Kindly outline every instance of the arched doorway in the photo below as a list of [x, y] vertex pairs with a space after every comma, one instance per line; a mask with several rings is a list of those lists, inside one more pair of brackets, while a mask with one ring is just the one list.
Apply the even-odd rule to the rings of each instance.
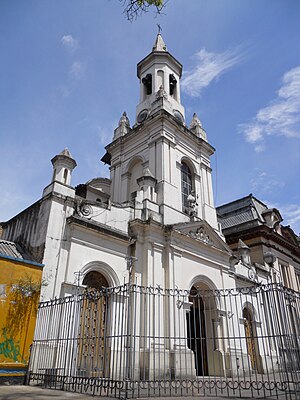
[[253, 316], [253, 312], [247, 307], [244, 307], [243, 312], [244, 325], [245, 329], [245, 334], [247, 350], [248, 355], [250, 359], [250, 364], [252, 369], [260, 373], [262, 372], [261, 369], [262, 369], [260, 360], [259, 349], [256, 330], [255, 323]]
[[89, 288], [100, 289], [104, 287], [109, 287], [108, 281], [107, 280], [102, 273], [101, 273], [97, 271], [91, 271], [87, 273], [84, 278], [82, 284], [88, 287]]
[[207, 343], [207, 337], [205, 316], [203, 299], [199, 292], [195, 286], [193, 286], [190, 291], [189, 302], [192, 303], [190, 312], [186, 314], [187, 322], [187, 345], [190, 350], [192, 350], [195, 356], [195, 367], [197, 376], [201, 376], [208, 375], [208, 366]]
[[82, 282], [87, 288], [82, 298], [79, 333], [78, 362], [78, 371], [81, 376], [90, 377], [109, 377], [110, 350], [107, 339], [108, 325], [109, 302], [108, 295], [105, 290], [100, 290], [109, 286], [107, 279], [102, 273], [92, 270], [86, 274]]

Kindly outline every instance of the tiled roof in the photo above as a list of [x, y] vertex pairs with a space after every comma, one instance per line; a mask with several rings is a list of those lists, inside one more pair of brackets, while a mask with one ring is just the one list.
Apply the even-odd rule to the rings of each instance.
[[254, 220], [253, 214], [250, 208], [246, 209], [244, 209], [239, 212], [237, 212], [233, 214], [229, 214], [224, 216], [220, 216], [220, 221], [223, 229], [224, 229], [247, 222]]
[[26, 260], [31, 260], [31, 258], [22, 251], [22, 250], [16, 243], [0, 239], [0, 254], [11, 257]]

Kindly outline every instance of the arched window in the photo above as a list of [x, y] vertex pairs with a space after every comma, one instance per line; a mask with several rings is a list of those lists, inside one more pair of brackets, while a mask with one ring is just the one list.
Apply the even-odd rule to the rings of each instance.
[[67, 168], [66, 170], [65, 168], [64, 171], [63, 178], [64, 184], [67, 184], [68, 172]]
[[182, 210], [183, 212], [188, 214], [189, 212], [189, 208], [188, 197], [191, 193], [193, 191], [193, 187], [192, 174], [190, 169], [186, 163], [182, 161], [181, 168], [181, 180], [182, 200]]
[[157, 88], [160, 89], [161, 85], [164, 89], [164, 71], [160, 70], [157, 73]]
[[177, 96], [176, 95], [176, 89], [177, 81], [174, 75], [175, 74], [170, 74], [169, 77], [169, 92], [171, 96], [174, 96], [175, 100]]
[[128, 199], [126, 200], [130, 201], [134, 200], [136, 196], [139, 189], [139, 184], [138, 186], [137, 179], [140, 178], [143, 174], [143, 168], [142, 161], [139, 159], [135, 159], [131, 164], [131, 166], [128, 171], [130, 174], [128, 182]]
[[142, 77], [142, 82], [144, 86], [144, 98], [148, 95], [152, 94], [152, 76], [151, 74], [147, 74], [143, 79]]

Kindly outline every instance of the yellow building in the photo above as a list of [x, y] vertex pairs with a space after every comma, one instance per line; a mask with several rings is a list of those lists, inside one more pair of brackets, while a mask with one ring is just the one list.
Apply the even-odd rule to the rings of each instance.
[[19, 246], [12, 242], [0, 239], [0, 383], [13, 382], [24, 379], [29, 357], [30, 347], [33, 339], [36, 317], [37, 308], [39, 300], [42, 278], [42, 273], [43, 265], [30, 260], [30, 257], [23, 253]]

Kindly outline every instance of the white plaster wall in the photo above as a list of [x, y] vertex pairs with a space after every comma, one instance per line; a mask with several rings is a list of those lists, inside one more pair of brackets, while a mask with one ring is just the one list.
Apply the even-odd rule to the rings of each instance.
[[67, 256], [64, 253], [67, 242], [67, 237], [65, 236], [66, 220], [74, 211], [73, 207], [64, 201], [64, 198], [54, 198], [51, 205], [46, 237], [44, 257], [43, 262], [45, 265], [43, 272], [43, 278], [46, 284], [42, 289], [42, 295], [45, 299], [52, 298], [59, 295], [59, 291], [57, 291], [57, 285], [60, 285], [62, 278], [60, 265], [63, 263], [63, 258]]
[[132, 219], [133, 213], [133, 209], [129, 207], [117, 207], [112, 205], [110, 209], [106, 209], [101, 207], [94, 206], [90, 207], [92, 208], [91, 220], [97, 222], [107, 225], [111, 227], [119, 230], [127, 234], [128, 232], [128, 222]]
[[[98, 244], [93, 244], [77, 239], [72, 240], [70, 256], [68, 262], [66, 276], [66, 282], [75, 282], [75, 277], [74, 272], [82, 272], [86, 274], [90, 264], [90, 270], [97, 270], [97, 264], [103, 267], [103, 271], [101, 271], [108, 281], [113, 280], [116, 287], [117, 286], [123, 283], [128, 277], [127, 270], [127, 266], [125, 258], [127, 254], [127, 247], [122, 246], [118, 249], [112, 249], [108, 247], [108, 240], [103, 239], [98, 239]], [[112, 275], [110, 268], [114, 271], [115, 275]], [[84, 274], [81, 279], [83, 280]]]

